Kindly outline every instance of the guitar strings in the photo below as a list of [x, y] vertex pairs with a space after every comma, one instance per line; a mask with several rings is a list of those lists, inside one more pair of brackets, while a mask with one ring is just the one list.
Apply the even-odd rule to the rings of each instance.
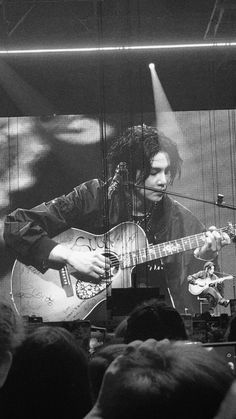
[[[158, 253], [164, 252], [168, 254], [164, 255], [160, 255], [160, 257], [164, 257], [172, 254], [179, 253], [185, 250], [189, 250], [195, 248], [193, 247], [198, 247], [199, 243], [197, 246], [191, 246], [191, 242], [195, 241], [201, 238], [205, 234], [204, 233], [200, 233], [186, 237], [177, 239], [163, 243], [157, 244], [151, 244], [145, 248], [140, 249], [132, 251], [118, 255], [119, 259], [121, 260], [129, 258], [129, 262], [133, 259], [139, 259], [138, 254], [141, 258], [146, 255], [150, 256], [154, 252], [158, 251]], [[217, 231], [225, 232], [229, 232], [229, 228], [231, 229], [236, 227], [236, 225], [230, 225], [230, 226], [217, 229]], [[184, 249], [187, 243], [187, 239], [190, 246], [189, 249]], [[182, 249], [178, 251], [175, 249], [182, 245]], [[130, 266], [136, 266], [132, 262]], [[173, 244], [175, 248], [173, 253]], [[177, 243], [177, 247], [175, 244], [173, 243]], [[138, 255], [133, 257], [132, 255]], [[119, 262], [118, 264], [113, 266], [118, 266]], [[169, 249], [167, 248], [169, 245]], [[153, 260], [155, 260], [155, 256], [154, 258]], [[185, 239], [185, 244], [184, 242]]]

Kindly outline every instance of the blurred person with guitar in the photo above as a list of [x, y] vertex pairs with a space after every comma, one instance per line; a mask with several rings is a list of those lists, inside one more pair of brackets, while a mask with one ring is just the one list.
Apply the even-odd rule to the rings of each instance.
[[72, 320], [76, 318], [86, 319], [106, 299], [111, 288], [157, 288], [179, 312], [184, 312], [186, 307], [193, 313], [199, 310], [188, 290], [187, 276], [200, 269], [205, 260], [217, 260], [218, 251], [230, 242], [232, 226], [219, 229], [213, 226], [208, 229], [186, 208], [167, 194], [167, 188], [181, 172], [182, 161], [176, 143], [154, 128], [143, 124], [129, 128], [119, 137], [114, 140], [106, 157], [110, 171], [108, 180], [92, 179], [77, 186], [69, 194], [58, 197], [31, 209], [17, 209], [6, 217], [4, 236], [6, 245], [17, 259], [13, 275], [12, 293], [21, 313], [41, 314], [47, 320]]
[[223, 286], [223, 281], [229, 279], [233, 279], [233, 275], [222, 276], [224, 277], [219, 277], [214, 273], [215, 267], [213, 262], [209, 261], [204, 264], [204, 269], [198, 272], [188, 276], [187, 279], [189, 283], [189, 290], [191, 294], [195, 295], [200, 297], [207, 298], [211, 309], [213, 309], [219, 304], [225, 307], [229, 306], [230, 300], [226, 299], [222, 296]]

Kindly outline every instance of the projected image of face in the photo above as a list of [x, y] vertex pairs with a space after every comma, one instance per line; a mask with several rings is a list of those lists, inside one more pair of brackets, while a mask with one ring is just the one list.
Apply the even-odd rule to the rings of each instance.
[[98, 177], [103, 170], [102, 141], [109, 139], [114, 130], [110, 124], [106, 123], [101, 127], [101, 123], [99, 118], [95, 118], [85, 115], [52, 115], [51, 117], [41, 118], [39, 122], [39, 126], [48, 142], [53, 149], [53, 153], [60, 164], [61, 170], [64, 170], [66, 176], [71, 178], [71, 183], [75, 178], [78, 183], [87, 180], [92, 177]]
[[[41, 124], [42, 126], [48, 134], [52, 135], [55, 141], [73, 144], [74, 145], [89, 145], [94, 144], [100, 142], [102, 133], [100, 124], [99, 119], [92, 118], [85, 115], [52, 115], [51, 117], [47, 117], [41, 118]], [[113, 131], [113, 129], [110, 125], [106, 124], [105, 131], [106, 131], [106, 135], [110, 135]]]
[[[153, 202], [157, 202], [161, 200], [165, 191], [166, 191], [171, 179], [170, 168], [170, 160], [168, 154], [164, 152], [160, 152], [155, 155], [151, 161], [151, 167], [149, 176], [145, 180], [143, 189], [137, 189], [137, 195], [142, 201], [144, 196], [146, 200]], [[158, 189], [158, 191], [153, 191], [145, 188], [151, 188]], [[141, 171], [137, 171], [137, 179], [139, 176]]]
[[9, 205], [10, 199], [10, 194], [32, 187], [36, 180], [32, 169], [37, 161], [45, 157], [49, 150], [49, 146], [42, 140], [40, 136], [35, 130], [35, 122], [34, 118], [28, 117], [23, 117], [21, 118], [1, 118], [0, 123], [0, 178], [0, 210], [3, 211], [3, 209]]

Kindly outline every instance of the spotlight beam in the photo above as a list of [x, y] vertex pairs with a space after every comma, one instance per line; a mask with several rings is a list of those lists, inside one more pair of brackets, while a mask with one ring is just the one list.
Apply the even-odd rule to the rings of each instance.
[[183, 140], [183, 134], [168, 100], [157, 73], [154, 62], [149, 64], [153, 91], [156, 120], [156, 127], [162, 132], [169, 137], [174, 139], [180, 144]]

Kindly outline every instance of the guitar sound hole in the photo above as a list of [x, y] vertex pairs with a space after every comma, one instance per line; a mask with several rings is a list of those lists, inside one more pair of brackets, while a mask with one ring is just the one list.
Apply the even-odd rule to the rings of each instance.
[[110, 270], [106, 271], [105, 276], [104, 274], [104, 279], [111, 279], [119, 270], [119, 262], [118, 258], [116, 254], [111, 252], [104, 252], [103, 255], [107, 258], [109, 258], [111, 262], [111, 266]]
[[83, 300], [86, 300], [94, 297], [98, 294], [105, 290], [112, 282], [112, 279], [114, 275], [118, 272], [119, 268], [119, 262], [117, 257], [115, 254], [106, 252], [107, 253], [103, 253], [104, 256], [110, 259], [111, 263], [111, 269], [104, 274], [104, 276], [100, 277], [100, 279], [98, 282], [97, 280], [89, 281], [86, 278], [84, 282], [82, 277], [76, 281], [76, 293], [77, 297]]

